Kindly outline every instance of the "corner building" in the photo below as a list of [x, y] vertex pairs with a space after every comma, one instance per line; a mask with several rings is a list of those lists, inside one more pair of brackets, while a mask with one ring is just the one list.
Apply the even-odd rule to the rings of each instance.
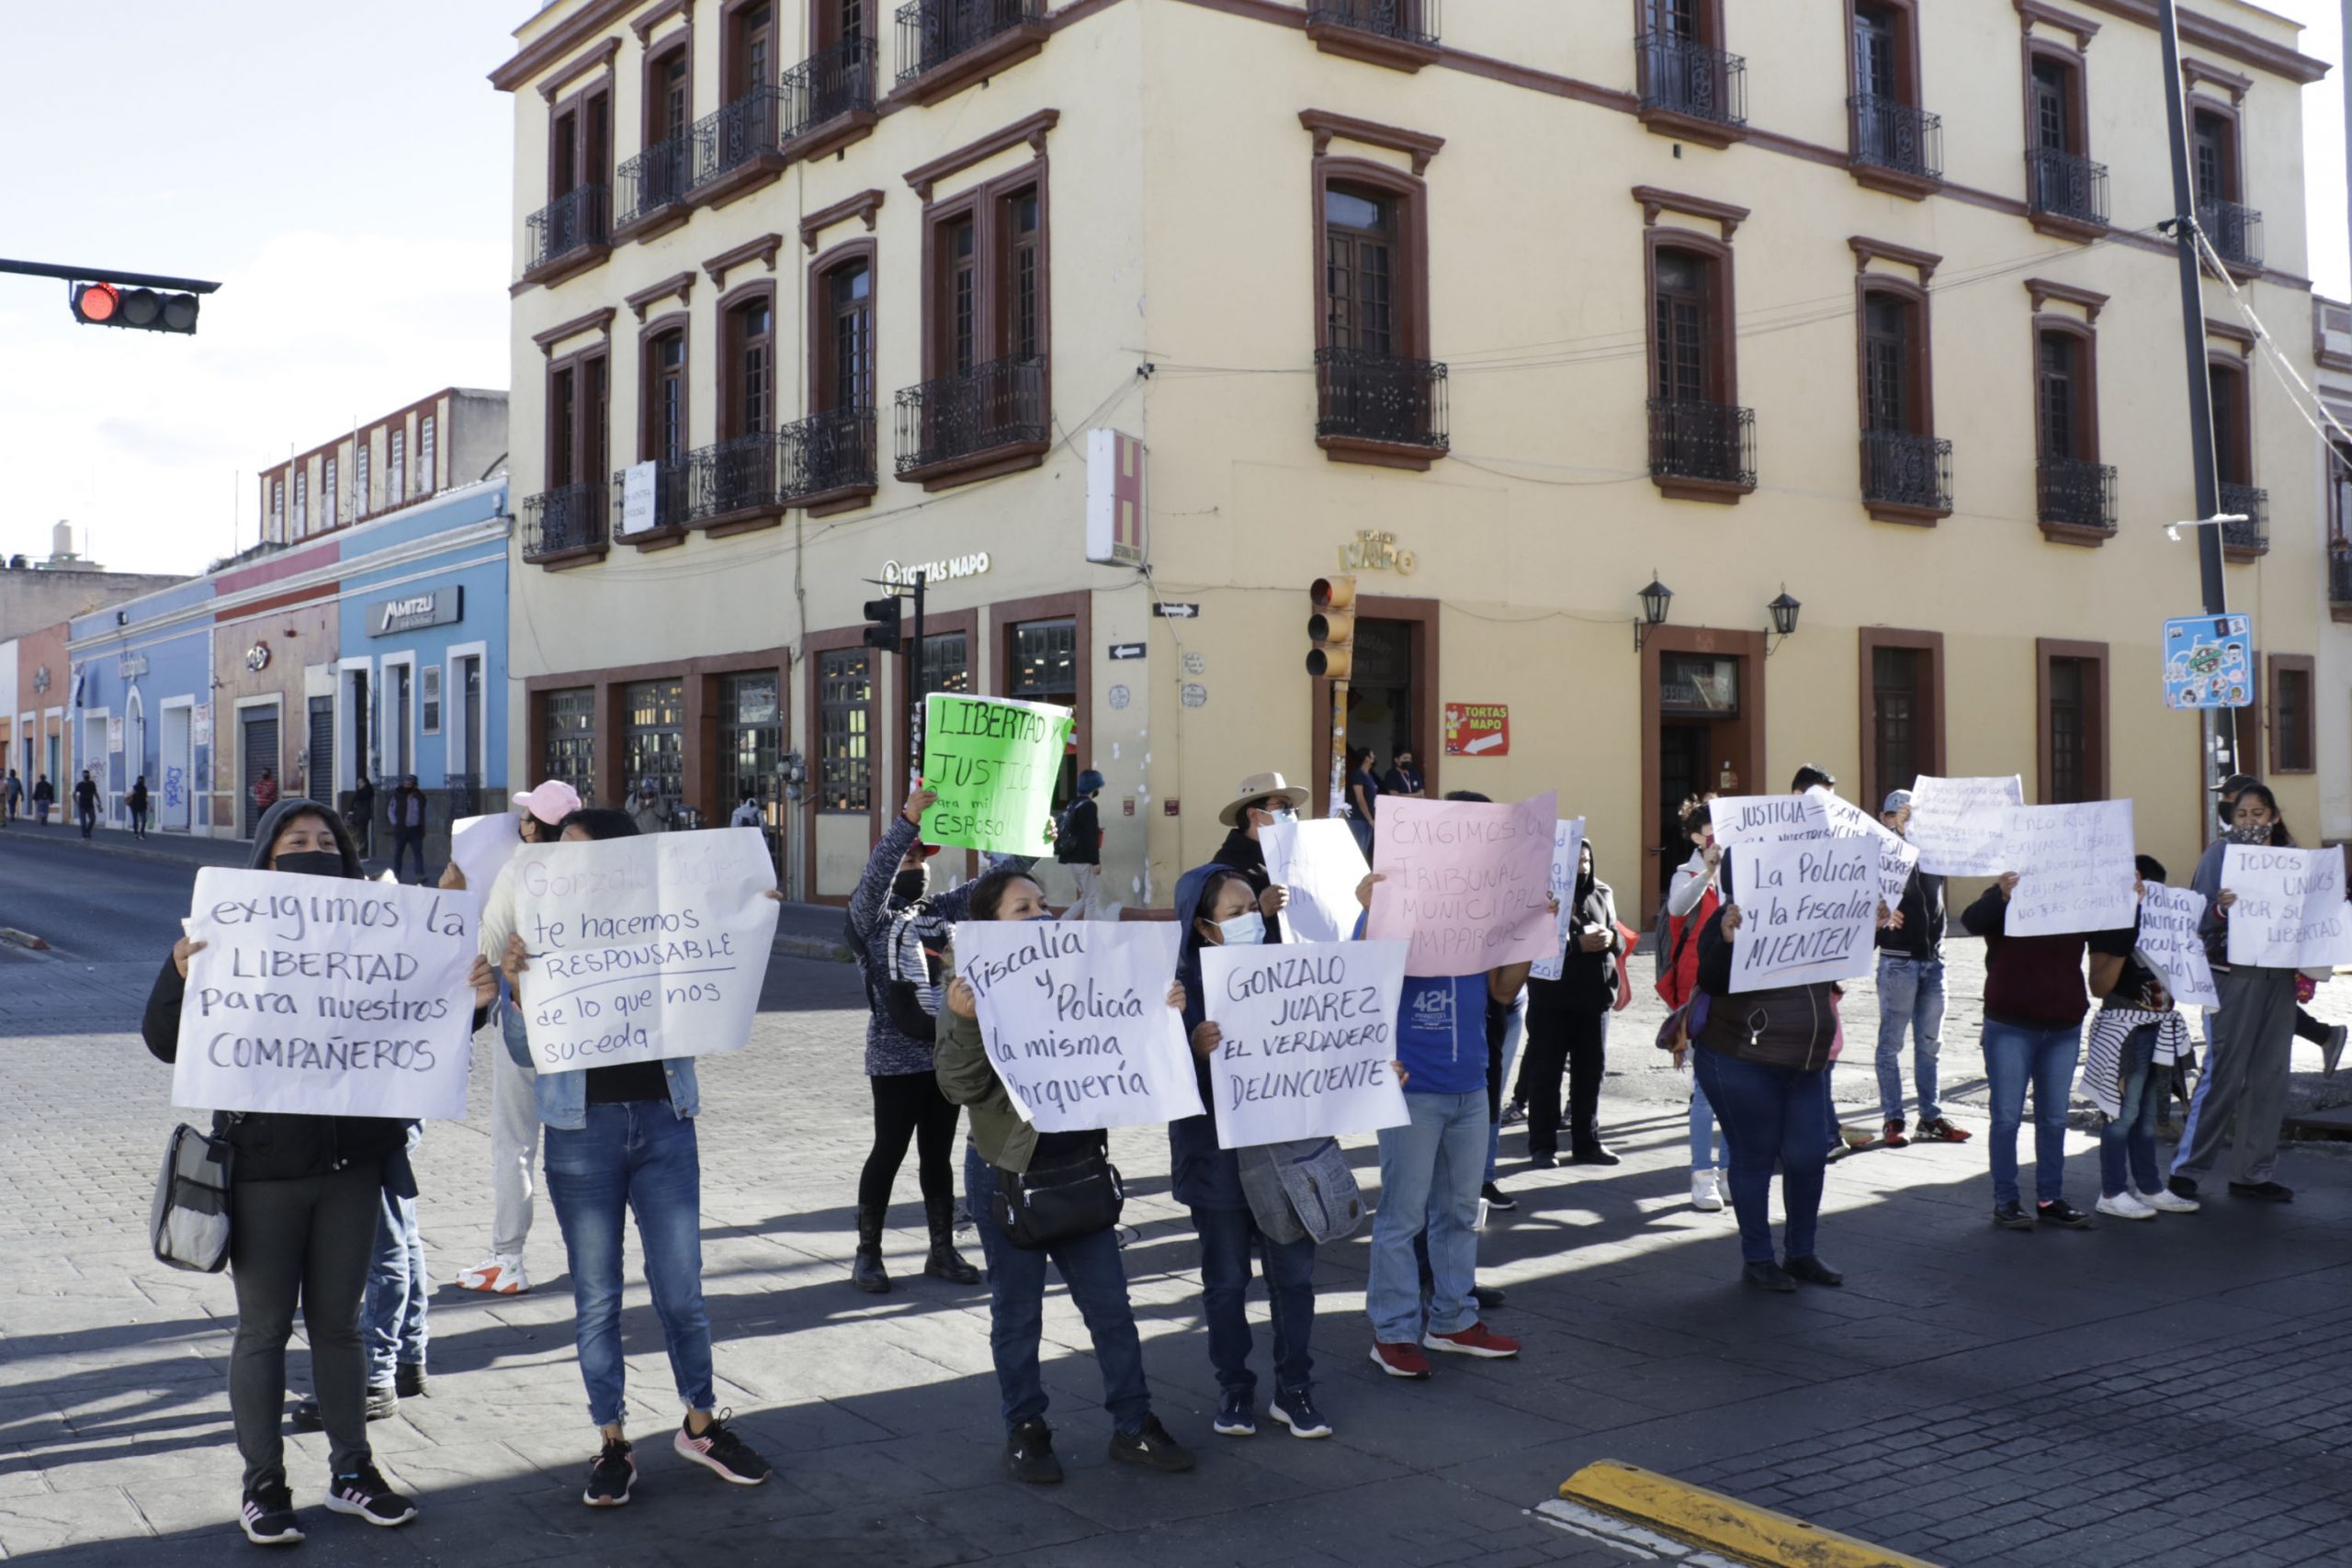
[[[1922, 772], [2022, 773], [2030, 800], [2134, 796], [2143, 846], [2184, 864], [2205, 831], [2198, 721], [2161, 705], [2160, 621], [2200, 608], [2195, 548], [2161, 526], [2194, 513], [2174, 258], [2157, 40], [2139, 1], [1643, 0], [1613, 9], [1537, 0], [559, 0], [526, 24], [493, 79], [517, 107], [514, 366], [515, 776], [561, 774], [605, 801], [642, 779], [710, 821], [757, 789], [794, 896], [842, 898], [906, 784], [906, 661], [862, 646], [870, 581], [933, 562], [922, 682], [1072, 705], [1077, 767], [1104, 773], [1105, 888], [1131, 907], [1165, 908], [1177, 874], [1216, 845], [1216, 811], [1251, 772], [1326, 778], [1331, 699], [1302, 669], [1309, 581], [1352, 569], [1361, 592], [1348, 736], [1381, 756], [1409, 740], [1435, 790], [1561, 791], [1627, 902], [1651, 907], [1679, 799], [1702, 787], [1773, 790], [1810, 760], [1865, 801]], [[2280, 17], [2213, 0], [2183, 18], [2204, 228], [2284, 352], [2310, 377], [2298, 87], [2324, 72]], [[2233, 607], [2253, 610], [2264, 658], [2310, 658], [2328, 612], [2317, 443], [2213, 280], [2206, 345], [2223, 427]], [[1089, 431], [1141, 441], [1148, 571], [1086, 559]], [[2344, 750], [2349, 714], [2312, 693], [2317, 756]], [[1445, 754], [1448, 705], [1508, 737]], [[2289, 817], [2315, 838], [2316, 776], [2280, 779]], [[2241, 765], [2262, 770], [2271, 714], [2240, 715]], [[1652, 578], [1673, 590], [1665, 622], [1634, 637]], [[1785, 637], [1767, 605], [1802, 602]]]

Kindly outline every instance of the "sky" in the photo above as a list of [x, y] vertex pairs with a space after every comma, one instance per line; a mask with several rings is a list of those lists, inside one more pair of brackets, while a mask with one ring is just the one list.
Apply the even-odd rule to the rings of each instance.
[[[12, 57], [25, 63], [0, 99], [0, 144], [11, 148], [0, 252], [12, 258], [220, 280], [193, 337], [81, 327], [68, 314], [64, 283], [0, 275], [0, 554], [48, 555], [52, 523], [71, 520], [83, 551], [117, 570], [192, 571], [257, 539], [256, 472], [444, 386], [507, 387], [513, 102], [485, 78], [513, 51], [511, 29], [537, 8], [531, 0], [111, 0], [96, 39], [85, 5], [17, 7]], [[2333, 299], [2351, 298], [2342, 100], [2336, 73], [2304, 92], [2305, 167], [2314, 280]], [[2304, 52], [2340, 62], [2338, 0], [2268, 0], [2269, 7], [2305, 24]]]

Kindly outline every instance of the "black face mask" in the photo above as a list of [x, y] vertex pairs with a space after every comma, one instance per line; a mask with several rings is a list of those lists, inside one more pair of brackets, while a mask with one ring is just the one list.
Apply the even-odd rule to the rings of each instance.
[[348, 874], [342, 855], [334, 851], [280, 852], [274, 858], [274, 869], [280, 872], [345, 879]]
[[898, 898], [910, 902], [921, 899], [927, 893], [928, 878], [927, 869], [902, 870], [895, 875], [892, 886], [892, 893]]

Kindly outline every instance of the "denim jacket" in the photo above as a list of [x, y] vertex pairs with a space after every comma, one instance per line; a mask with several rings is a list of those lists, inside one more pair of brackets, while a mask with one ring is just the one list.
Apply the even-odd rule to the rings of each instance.
[[[500, 1025], [509, 1057], [533, 1075], [535, 1108], [539, 1120], [549, 1128], [578, 1130], [586, 1127], [586, 1069], [546, 1074], [536, 1072], [529, 1049], [525, 1019], [501, 981]], [[692, 1119], [698, 1111], [698, 1088], [692, 1057], [665, 1058], [662, 1062], [674, 1112], [682, 1119]]]

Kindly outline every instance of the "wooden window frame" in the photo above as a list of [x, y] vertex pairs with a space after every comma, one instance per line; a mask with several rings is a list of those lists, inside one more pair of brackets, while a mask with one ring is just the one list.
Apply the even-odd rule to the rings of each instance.
[[[547, 407], [552, 409], [554, 386], [559, 374], [568, 373], [573, 377], [573, 407], [569, 435], [573, 444], [576, 471], [567, 483], [609, 483], [613, 449], [610, 437], [610, 418], [612, 389], [609, 340], [600, 339], [568, 355], [550, 358], [546, 368]], [[604, 371], [604, 406], [605, 426], [600, 444], [605, 457], [599, 465], [582, 466], [594, 421], [585, 393], [587, 370], [591, 365], [601, 365]], [[543, 419], [546, 447], [544, 474], [553, 476], [556, 423], [551, 417]], [[414, 457], [413, 453], [403, 457], [401, 480], [404, 493], [413, 480], [406, 458]], [[405, 493], [392, 504], [405, 504], [409, 496]], [[549, 484], [549, 490], [562, 487]]]
[[[950, 355], [942, 352], [947, 314], [941, 281], [940, 233], [946, 225], [967, 215], [974, 224], [976, 306], [975, 364], [988, 364], [1009, 355], [1010, 246], [1004, 243], [1005, 212], [1010, 200], [1034, 186], [1038, 204], [1039, 352], [1042, 406], [1049, 417], [1054, 407], [1053, 244], [1050, 163], [1042, 147], [1050, 123], [1033, 118], [989, 141], [1025, 129], [1034, 157], [1005, 174], [943, 197], [933, 196], [933, 168], [965, 155], [967, 148], [908, 176], [922, 199], [919, 327], [922, 381], [929, 382], [953, 373]], [[933, 491], [1039, 467], [1052, 446], [1049, 441], [999, 444], [898, 475]]]
[[[1746, 140], [1750, 132], [1746, 123], [1732, 125], [1664, 107], [1637, 110], [1637, 118], [1651, 132], [1699, 145], [1720, 149]], [[1694, 0], [1699, 26], [1693, 41], [1704, 48], [1728, 52], [1724, 0]], [[1637, 41], [1652, 31], [1652, 16], [1661, 0], [1634, 0], [1634, 37]], [[1643, 63], [1637, 59], [1637, 87]]]
[[2035, 799], [2040, 804], [2051, 804], [2052, 758], [2050, 666], [2054, 659], [2080, 660], [2091, 665], [2091, 687], [2097, 710], [2096, 724], [2086, 728], [2086, 798], [2094, 802], [2109, 798], [2110, 754], [2109, 651], [2108, 643], [2052, 638], [2036, 638], [2035, 664], [2037, 779]]
[[[808, 758], [810, 795], [803, 818], [803, 865], [808, 868], [805, 896], [812, 902], [846, 903], [846, 896], [821, 897], [815, 892], [819, 817], [854, 817], [857, 813], [821, 810], [818, 788], [821, 779], [822, 665], [820, 654], [865, 648], [863, 625], [809, 633], [803, 637], [800, 659], [804, 667], [806, 714], [808, 721], [805, 755]], [[886, 649], [866, 649], [872, 657], [873, 677], [870, 681], [866, 719], [869, 740], [869, 833], [880, 835], [884, 801], [895, 794], [885, 782], [893, 776], [888, 771], [888, 760], [881, 754], [883, 683], [881, 678]]]
[[840, 406], [831, 397], [827, 371], [834, 367], [831, 357], [832, 320], [830, 293], [833, 275], [860, 263], [866, 268], [869, 287], [865, 384], [877, 403], [879, 294], [878, 243], [870, 237], [845, 242], [826, 250], [808, 265], [808, 319], [812, 327], [808, 361], [808, 407], [811, 413], [831, 412]]
[[[1924, 75], [1921, 59], [1921, 29], [1917, 0], [1844, 0], [1845, 81], [1849, 96], [1859, 95], [1854, 45], [1858, 10], [1862, 4], [1875, 5], [1891, 13], [1894, 18], [1897, 69], [1896, 101], [1916, 111], [1924, 108]], [[1860, 162], [1854, 116], [1849, 115], [1849, 168], [1858, 185], [1917, 201], [1939, 188], [1943, 181]]]
[[[637, 333], [638, 379], [637, 461], [663, 461], [659, 436], [657, 385], [660, 370], [656, 352], [663, 339], [676, 334], [684, 351], [680, 378], [682, 434], [679, 459], [682, 468], [692, 447], [693, 375], [692, 315], [680, 309], [650, 319]], [[628, 542], [642, 550], [665, 548], [683, 540], [688, 530], [681, 516], [667, 525], [628, 536]], [[683, 476], [672, 482], [684, 483]]]
[[745, 421], [744, 389], [740, 377], [740, 343], [736, 336], [735, 320], [743, 308], [756, 300], [765, 303], [769, 316], [769, 374], [770, 431], [777, 427], [774, 415], [781, 411], [782, 378], [777, 373], [775, 351], [781, 336], [775, 301], [776, 287], [774, 277], [763, 277], [729, 291], [716, 303], [719, 360], [715, 381], [717, 399], [714, 439], [721, 442], [763, 432], [754, 431]]
[[[2267, 659], [2267, 694], [2266, 699], [2268, 737], [2268, 762], [2271, 776], [2299, 776], [2317, 773], [2317, 684], [2315, 658], [2310, 655], [2273, 653]], [[2281, 702], [2282, 674], [2301, 675], [2304, 700], [2303, 705], [2301, 765], [2293, 765], [2289, 759]]]
[[[2088, 161], [2091, 157], [2089, 131], [2087, 61], [2085, 51], [2029, 32], [2022, 39], [2020, 76], [2023, 128], [2021, 152], [2030, 153], [2038, 149], [2033, 87], [2034, 62], [2050, 59], [2068, 72], [2067, 133], [2069, 154]], [[2029, 171], [2024, 205], [2029, 224], [2038, 231], [2080, 242], [2104, 234], [2106, 225], [2089, 223], [2065, 215], [2043, 212], [2035, 207], [2031, 175]]]
[[[726, 0], [719, 13], [718, 101], [721, 107], [740, 99], [759, 86], [779, 85], [783, 69], [784, 0]], [[770, 63], [777, 78], [777, 84], [744, 83], [744, 13], [764, 6], [769, 10]]]
[[2224, 187], [2221, 198], [2233, 203], [2245, 204], [2245, 173], [2241, 111], [2235, 106], [2207, 96], [2191, 94], [2185, 96], [2184, 109], [2189, 122], [2191, 186], [2194, 197], [2195, 166], [2194, 163], [2195, 122], [2199, 115], [2210, 115], [2219, 123], [2225, 136], [2222, 169]]
[[[1685, 227], [1662, 227], [1653, 223], [1645, 229], [1643, 310], [1645, 338], [1645, 403], [1658, 396], [1659, 350], [1657, 318], [1658, 252], [1672, 249], [1698, 254], [1711, 269], [1707, 318], [1710, 344], [1708, 401], [1727, 408], [1739, 407], [1735, 255], [1729, 237], [1716, 238]], [[1728, 480], [1652, 474], [1652, 483], [1665, 498], [1733, 504], [1755, 486]]]
[[668, 139], [660, 119], [663, 70], [673, 58], [683, 58], [685, 67], [686, 122], [680, 134], [689, 134], [694, 121], [694, 52], [690, 9], [686, 25], [645, 46], [642, 64], [640, 96], [640, 152]]
[[[1866, 442], [1871, 427], [1868, 312], [1873, 294], [1902, 299], [1910, 320], [1910, 356], [1905, 367], [1907, 389], [1915, 427], [1903, 433], [1933, 440], [1936, 434], [1931, 298], [1924, 280], [1916, 283], [1892, 274], [1865, 272], [1858, 274], [1856, 296], [1856, 349], [1858, 427]], [[1951, 513], [1947, 506], [1922, 507], [1865, 499], [1866, 513], [1874, 521], [1929, 526]], [[1868, 476], [1863, 474], [1865, 497]]]
[[1927, 712], [1921, 724], [1921, 773], [1944, 777], [1947, 764], [1946, 656], [1943, 632], [1874, 626], [1858, 628], [1860, 803], [1875, 815], [1891, 786], [1878, 776], [1874, 657], [1882, 647], [1925, 653], [1928, 676], [1921, 687]]
[[2056, 333], [2079, 338], [2082, 345], [2081, 380], [2083, 388], [2077, 421], [2084, 434], [2075, 451], [2062, 455], [2094, 464], [2102, 460], [2098, 413], [2097, 331], [2092, 324], [2077, 317], [2044, 312], [2032, 317], [2032, 405], [2034, 412], [2036, 462], [2050, 455], [2045, 437], [2041, 400], [2040, 396], [2041, 344], [2045, 333]]
[[[605, 192], [605, 236], [576, 247], [524, 274], [522, 283], [551, 285], [603, 264], [611, 250], [612, 196], [617, 164], [616, 94], [609, 53], [602, 65], [575, 90], [560, 97], [550, 97], [548, 109], [546, 205], [551, 205], [575, 188], [601, 185]], [[602, 100], [605, 136], [601, 166], [592, 166], [587, 130], [591, 105]], [[573, 152], [569, 169], [560, 171], [557, 154], [560, 126], [568, 118], [573, 121]]]
[[[1428, 186], [1422, 177], [1370, 159], [1317, 152], [1311, 163], [1310, 298], [1315, 301], [1314, 343], [1317, 351], [1330, 347], [1327, 201], [1331, 186], [1355, 186], [1376, 192], [1396, 201], [1396, 256], [1402, 276], [1392, 277], [1392, 307], [1397, 318], [1394, 339], [1406, 359], [1426, 361], [1431, 359]], [[1427, 471], [1442, 448], [1407, 447], [1342, 434], [1316, 438], [1328, 460]]]
[[2236, 381], [2234, 412], [2225, 429], [2222, 420], [2214, 419], [2216, 482], [2252, 487], [2255, 483], [2252, 396], [2254, 384], [2249, 363], [2237, 350], [2208, 350], [2209, 407], [2212, 384], [2218, 375]]

